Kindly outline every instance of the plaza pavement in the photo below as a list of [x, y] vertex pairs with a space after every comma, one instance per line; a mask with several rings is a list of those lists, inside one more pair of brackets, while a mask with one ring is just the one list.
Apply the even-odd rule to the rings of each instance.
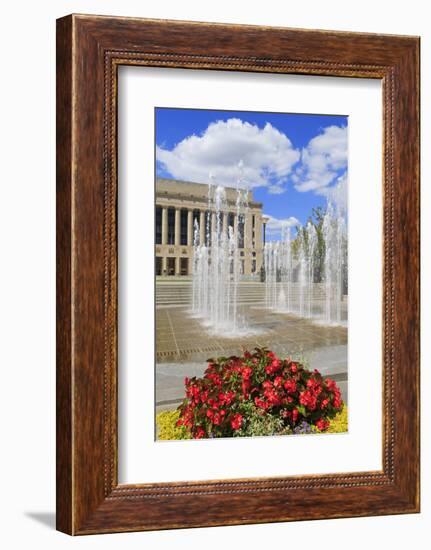
[[275, 312], [258, 305], [243, 304], [240, 308], [240, 314], [248, 319], [250, 332], [235, 338], [213, 334], [202, 326], [201, 321], [192, 317], [189, 306], [158, 306], [156, 312], [156, 412], [176, 408], [184, 397], [184, 377], [201, 376], [207, 365], [206, 360], [215, 357], [241, 354], [246, 349], [252, 349], [257, 346], [265, 346], [281, 357], [291, 356], [306, 363], [309, 368], [319, 370], [322, 374], [330, 376], [336, 380], [342, 392], [343, 399], [347, 402], [347, 328], [343, 326], [327, 326], [280, 312]]
[[[196, 376], [201, 378], [206, 368], [207, 364], [202, 362], [196, 363], [161, 363], [156, 365], [156, 383], [157, 387], [156, 398], [156, 413], [164, 410], [176, 409], [184, 397], [184, 378]], [[347, 345], [339, 345], [312, 351], [304, 354], [308, 359], [308, 364], [311, 369], [317, 368], [323, 375], [327, 375], [334, 379], [340, 387], [343, 399], [347, 404], [347, 378], [346, 365]]]

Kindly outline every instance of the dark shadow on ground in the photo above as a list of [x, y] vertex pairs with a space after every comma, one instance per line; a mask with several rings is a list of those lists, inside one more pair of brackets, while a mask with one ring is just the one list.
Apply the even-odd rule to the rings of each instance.
[[51, 529], [55, 529], [56, 523], [56, 517], [54, 512], [25, 512], [25, 516], [32, 519], [37, 522]]

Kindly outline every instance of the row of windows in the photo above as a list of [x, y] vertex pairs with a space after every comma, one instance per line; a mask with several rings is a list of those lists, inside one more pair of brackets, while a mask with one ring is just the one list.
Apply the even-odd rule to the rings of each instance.
[[[166, 257], [166, 268], [167, 269], [163, 270], [163, 261], [162, 257], [156, 256], [155, 268], [156, 276], [160, 276], [164, 275], [173, 276], [177, 275], [176, 270], [176, 257]], [[180, 271], [179, 275], [184, 276], [189, 275], [189, 258], [180, 258], [179, 267]], [[252, 259], [252, 265], [251, 272], [254, 273], [256, 272], [256, 259]], [[241, 272], [244, 273], [245, 265], [245, 261], [241, 260], [240, 264], [241, 268]], [[233, 273], [233, 264], [231, 267], [231, 273]]]
[[[167, 208], [167, 245], [175, 245], [175, 208]], [[188, 209], [180, 209], [180, 245], [185, 246], [188, 244]], [[156, 207], [155, 218], [155, 244], [162, 244], [162, 207]], [[211, 246], [212, 218], [211, 212], [205, 211], [205, 245]], [[244, 248], [244, 218], [239, 216], [238, 221], [239, 243], [240, 248]], [[200, 223], [200, 210], [193, 210], [192, 216], [193, 232], [194, 232], [196, 225]], [[227, 218], [227, 227], [234, 227], [235, 217], [235, 213], [228, 213]], [[253, 247], [255, 240], [255, 215], [252, 216], [253, 238]]]
[[[163, 272], [163, 262], [162, 257], [157, 256], [155, 264], [155, 271], [157, 276], [165, 275], [172, 276], [176, 276], [176, 257], [170, 257], [166, 258], [166, 268]], [[184, 276], [189, 274], [189, 258], [180, 258], [179, 269], [180, 267], [180, 275]]]

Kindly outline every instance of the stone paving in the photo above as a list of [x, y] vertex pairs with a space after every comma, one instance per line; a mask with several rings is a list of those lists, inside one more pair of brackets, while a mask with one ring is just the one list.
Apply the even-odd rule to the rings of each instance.
[[213, 357], [239, 354], [245, 349], [252, 349], [257, 346], [266, 346], [281, 356], [292, 356], [306, 362], [310, 368], [314, 368], [335, 378], [341, 387], [343, 398], [347, 401], [347, 328], [343, 326], [327, 326], [289, 315], [254, 306], [243, 306], [241, 313], [247, 319], [252, 330], [247, 334], [237, 338], [216, 336], [202, 326], [200, 320], [192, 317], [187, 307], [170, 307], [158, 307], [156, 313], [156, 401], [157, 411], [176, 407], [184, 395], [184, 376], [201, 376], [206, 367], [206, 359]]
[[[184, 377], [202, 377], [207, 365], [204, 361], [198, 363], [162, 363], [157, 365], [156, 372], [156, 412], [176, 408], [180, 403], [184, 396]], [[329, 375], [336, 381], [341, 390], [343, 399], [347, 404], [347, 374], [346, 369], [347, 345], [340, 345], [304, 353], [308, 366], [313, 369], [316, 368], [324, 375]]]
[[289, 315], [272, 311], [265, 308], [243, 306], [240, 312], [249, 321], [250, 331], [237, 338], [212, 334], [210, 330], [205, 329], [199, 319], [193, 318], [187, 307], [178, 307], [158, 308], [156, 314], [156, 353], [157, 363], [170, 362], [189, 362], [195, 360], [205, 360], [214, 355], [227, 355], [238, 354], [244, 349], [251, 349], [257, 346], [266, 346], [281, 354], [297, 354], [307, 349], [343, 344], [347, 343], [347, 328], [342, 326], [327, 326]]

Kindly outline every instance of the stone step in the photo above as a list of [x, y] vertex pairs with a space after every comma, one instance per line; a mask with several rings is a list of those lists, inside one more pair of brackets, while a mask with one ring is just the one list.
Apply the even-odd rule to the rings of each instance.
[[[184, 291], [160, 292], [158, 291], [155, 293], [159, 296], [176, 296], [180, 295], [185, 296], [190, 296], [194, 294], [191, 291], [189, 292]], [[242, 290], [238, 289], [238, 294], [243, 295], [265, 295], [266, 293], [265, 291], [261, 291], [255, 290], [256, 291], [248, 290]], [[325, 296], [325, 293], [316, 291], [311, 294], [314, 296]], [[295, 290], [290, 293], [290, 295], [300, 295], [299, 290]], [[233, 293], [233, 289], [231, 292]]]
[[[157, 283], [156, 296], [156, 305], [162, 306], [171, 305], [188, 305], [191, 303], [193, 292], [192, 286], [190, 282], [164, 282], [162, 283]], [[243, 283], [237, 287], [238, 297], [239, 304], [261, 304], [266, 302], [266, 286], [261, 283]], [[325, 292], [323, 287], [321, 285], [313, 287], [313, 301], [323, 301], [325, 298]], [[300, 288], [296, 285], [291, 288], [291, 300], [296, 303], [299, 300]], [[347, 302], [347, 296], [343, 296], [343, 302]], [[281, 290], [282, 287], [277, 285], [276, 288]]]

